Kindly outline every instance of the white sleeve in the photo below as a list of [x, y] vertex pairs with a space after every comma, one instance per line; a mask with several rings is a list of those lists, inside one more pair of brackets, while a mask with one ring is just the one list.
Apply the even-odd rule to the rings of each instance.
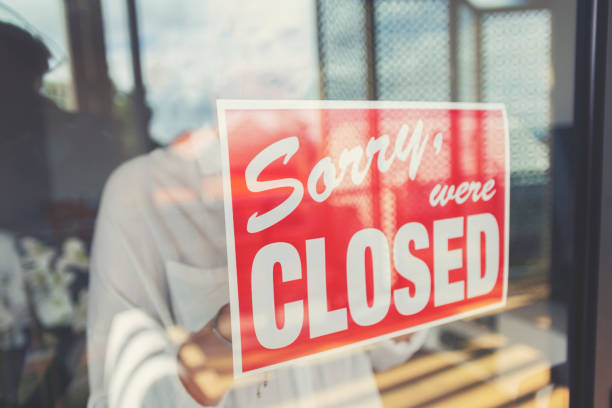
[[388, 339], [380, 342], [374, 347], [368, 351], [373, 367], [375, 371], [383, 371], [401, 364], [411, 358], [424, 344], [429, 330], [423, 330], [415, 333], [410, 340], [397, 342], [391, 339]]
[[144, 220], [147, 194], [137, 188], [146, 183], [147, 177], [131, 162], [121, 167], [111, 178], [105, 189], [97, 222], [92, 252], [87, 330], [87, 346], [90, 389], [89, 408], [144, 407], [201, 407], [185, 389], [178, 377], [177, 351], [164, 330], [173, 323], [165, 295], [165, 278], [163, 264], [149, 225], [150, 220]]

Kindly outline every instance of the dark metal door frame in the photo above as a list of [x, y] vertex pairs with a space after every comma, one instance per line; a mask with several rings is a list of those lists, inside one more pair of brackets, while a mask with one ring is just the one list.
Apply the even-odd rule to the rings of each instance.
[[612, 102], [612, 30], [607, 29], [611, 11], [607, 0], [583, 0], [578, 2], [576, 44], [575, 111], [573, 154], [568, 155], [570, 200], [566, 203], [576, 216], [566, 222], [573, 223], [575, 234], [566, 238], [573, 240], [572, 269], [572, 297], [570, 307], [569, 353], [570, 375], [570, 401], [572, 407], [611, 408], [612, 372], [612, 294], [607, 293], [612, 286], [612, 215], [609, 210], [612, 206], [612, 116], [605, 116]]

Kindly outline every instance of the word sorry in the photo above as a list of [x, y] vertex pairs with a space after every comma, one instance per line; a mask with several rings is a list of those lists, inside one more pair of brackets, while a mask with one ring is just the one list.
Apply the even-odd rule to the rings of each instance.
[[[325, 201], [342, 181], [350, 169], [350, 175], [352, 182], [356, 185], [361, 184], [365, 179], [374, 159], [374, 155], [378, 153], [377, 160], [378, 170], [382, 173], [388, 171], [396, 158], [403, 162], [410, 158], [409, 173], [410, 180], [414, 180], [430, 135], [423, 136], [423, 123], [419, 119], [408, 141], [409, 128], [406, 124], [402, 125], [397, 135], [393, 149], [389, 157], [385, 157], [390, 144], [390, 139], [388, 135], [383, 135], [377, 138], [372, 137], [369, 141], [365, 150], [360, 146], [356, 146], [350, 149], [345, 149], [340, 153], [338, 165], [341, 173], [337, 175], [337, 169], [330, 157], [325, 157], [315, 164], [310, 173], [307, 183], [308, 192], [314, 201], [319, 202]], [[282, 157], [284, 166], [299, 149], [299, 140], [295, 136], [282, 139], [268, 146], [255, 156], [247, 166], [245, 172], [245, 178], [248, 189], [252, 192], [261, 192], [279, 188], [292, 188], [292, 192], [285, 201], [273, 209], [263, 214], [253, 213], [247, 223], [247, 232], [254, 233], [261, 231], [277, 223], [292, 213], [301, 203], [304, 193], [304, 187], [298, 179], [291, 178], [263, 181], [258, 180], [259, 175], [268, 165]], [[319, 180], [323, 180], [324, 190], [319, 192], [316, 187]], [[360, 169], [360, 164], [364, 155], [366, 159], [365, 165]], [[435, 137], [441, 140], [441, 133]]]

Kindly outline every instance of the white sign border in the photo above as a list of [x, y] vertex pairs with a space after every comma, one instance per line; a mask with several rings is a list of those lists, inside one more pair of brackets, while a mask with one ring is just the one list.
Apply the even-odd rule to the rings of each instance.
[[[233, 371], [235, 379], [263, 372], [336, 352], [370, 344], [386, 339], [449, 323], [506, 306], [507, 299], [509, 264], [510, 157], [509, 152], [509, 129], [505, 103], [427, 102], [377, 101], [321, 100], [293, 100], [217, 99], [217, 113], [221, 151], [227, 257], [232, 337]], [[501, 301], [490, 305], [416, 326], [360, 341], [325, 351], [281, 362], [245, 372], [242, 367], [240, 317], [239, 310], [236, 259], [229, 153], [226, 118], [226, 110], [244, 110], [274, 109], [285, 110], [314, 109], [434, 109], [445, 110], [454, 109], [477, 110], [501, 110], [504, 122], [505, 154], [505, 234], [503, 292], [503, 297]]]

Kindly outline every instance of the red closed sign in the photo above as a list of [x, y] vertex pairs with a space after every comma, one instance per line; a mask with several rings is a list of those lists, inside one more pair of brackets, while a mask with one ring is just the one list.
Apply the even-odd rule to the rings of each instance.
[[420, 103], [356, 101], [221, 101], [217, 102], [222, 149], [225, 209], [235, 376], [258, 371], [304, 357], [344, 347], [364, 344], [467, 317], [505, 304], [508, 272], [509, 167], [507, 122], [503, 105], [489, 104]]

